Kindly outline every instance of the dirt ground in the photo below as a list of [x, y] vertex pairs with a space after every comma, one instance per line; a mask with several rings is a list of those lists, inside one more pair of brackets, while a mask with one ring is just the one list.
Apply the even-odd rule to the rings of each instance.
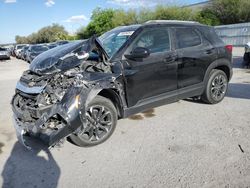
[[28, 64], [14, 58], [8, 61], [0, 61], [0, 168], [0, 185], [5, 188], [19, 188], [60, 187], [64, 188], [73, 187], [134, 187], [212, 187], [250, 187], [250, 69], [242, 69], [241, 64], [243, 53], [243, 49], [236, 48], [234, 52], [234, 74], [229, 86], [227, 97], [218, 105], [209, 105], [186, 100], [156, 108], [123, 120], [119, 120], [117, 128], [111, 138], [103, 144], [89, 148], [80, 148], [66, 142], [61, 148], [55, 148], [51, 150], [33, 151], [28, 151], [17, 142], [12, 124], [12, 115], [10, 107], [10, 101], [14, 92], [15, 85], [22, 72], [28, 68]]

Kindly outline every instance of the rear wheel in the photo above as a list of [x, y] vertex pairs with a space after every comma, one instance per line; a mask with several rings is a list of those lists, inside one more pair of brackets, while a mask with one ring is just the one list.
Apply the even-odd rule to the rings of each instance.
[[117, 122], [117, 112], [115, 107], [112, 102], [108, 99], [101, 96], [97, 96], [88, 106], [86, 113], [86, 121], [87, 121], [86, 125], [82, 125], [76, 134], [74, 134], [70, 135], [70, 138], [73, 143], [79, 146], [84, 147], [97, 145], [102, 143], [108, 139], [111, 136], [115, 129]]
[[215, 69], [211, 71], [210, 76], [208, 81], [204, 92], [202, 96], [201, 97], [202, 101], [203, 101], [210, 104], [215, 104], [221, 102], [224, 98], [226, 94], [228, 87], [228, 80], [227, 76], [224, 72], [220, 70]]

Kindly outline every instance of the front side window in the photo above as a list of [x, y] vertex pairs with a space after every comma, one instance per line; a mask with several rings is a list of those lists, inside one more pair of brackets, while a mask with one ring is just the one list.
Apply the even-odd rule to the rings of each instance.
[[151, 54], [152, 53], [165, 52], [170, 50], [170, 45], [169, 30], [166, 28], [165, 28], [161, 27], [163, 28], [158, 28], [146, 29], [138, 36], [132, 44], [131, 51], [137, 47], [143, 47], [149, 49]]
[[177, 28], [175, 29], [176, 41], [176, 48], [179, 49], [190, 47], [192, 47], [197, 46], [201, 44], [201, 40], [200, 36], [197, 32], [197, 31], [191, 28]]

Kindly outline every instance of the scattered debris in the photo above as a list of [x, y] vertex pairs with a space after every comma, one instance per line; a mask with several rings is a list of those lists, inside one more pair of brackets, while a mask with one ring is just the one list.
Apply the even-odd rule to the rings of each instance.
[[244, 151], [241, 146], [242, 145], [238, 145], [242, 153], [244, 153]]

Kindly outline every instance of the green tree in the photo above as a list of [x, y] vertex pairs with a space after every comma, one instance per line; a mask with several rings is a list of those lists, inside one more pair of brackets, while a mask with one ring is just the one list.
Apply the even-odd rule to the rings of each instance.
[[121, 9], [114, 11], [114, 15], [112, 20], [113, 24], [114, 27], [126, 25], [129, 25], [138, 23], [138, 16], [135, 10], [131, 10], [133, 9], [126, 11]]
[[220, 25], [220, 21], [214, 13], [209, 9], [205, 9], [203, 10], [199, 12], [198, 11], [195, 17], [195, 20], [199, 22], [200, 23], [213, 26], [218, 25]]
[[156, 20], [193, 20], [195, 16], [196, 12], [194, 12], [190, 9], [188, 8], [184, 8], [173, 6], [174, 7], [157, 6], [153, 14], [153, 18]]
[[[250, 1], [248, 0], [213, 0], [210, 6], [201, 11], [201, 13], [204, 17], [212, 19], [217, 19], [222, 24], [232, 24], [245, 22], [249, 22], [250, 20]], [[214, 17], [211, 16], [213, 15]]]
[[68, 34], [64, 27], [60, 25], [56, 24], [52, 24], [52, 26], [49, 26], [41, 28], [38, 32], [30, 34], [30, 35], [26, 37], [22, 37], [17, 35], [16, 38], [15, 37], [17, 43], [28, 43], [32, 44], [39, 43], [45, 43], [54, 42], [60, 40], [67, 40], [68, 38]]
[[94, 10], [92, 14], [90, 23], [88, 25], [85, 30], [85, 36], [88, 37], [89, 37], [95, 34], [97, 35], [101, 35], [102, 34], [108, 30], [112, 29], [114, 26], [112, 20], [114, 16], [115, 11], [112, 9], [104, 9], [98, 8]]

